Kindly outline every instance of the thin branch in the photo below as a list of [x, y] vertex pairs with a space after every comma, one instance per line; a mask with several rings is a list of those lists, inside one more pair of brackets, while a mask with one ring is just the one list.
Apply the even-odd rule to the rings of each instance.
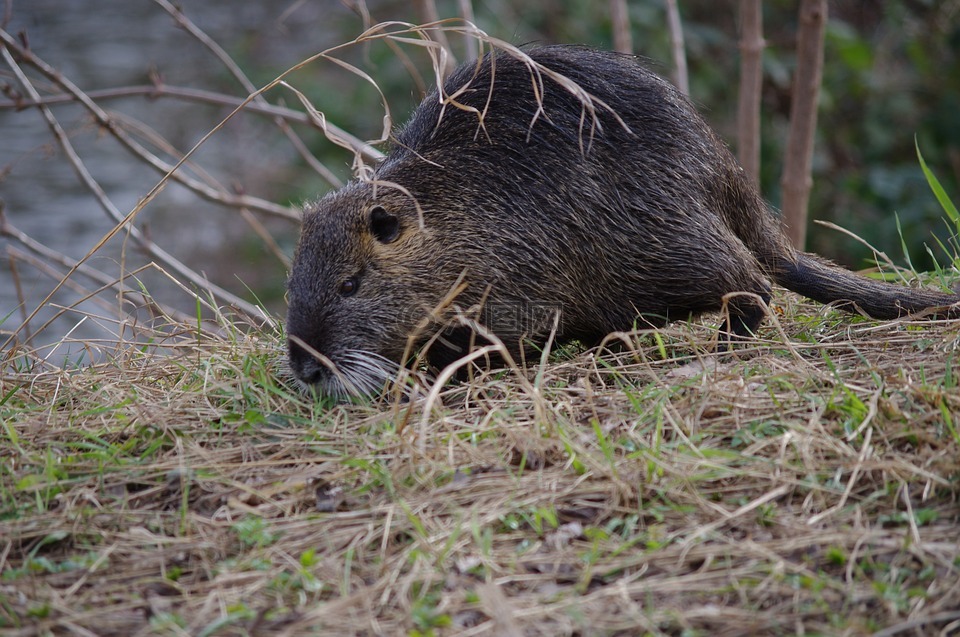
[[[133, 239], [155, 258], [167, 264], [178, 274], [198, 287], [223, 300], [251, 316], [257, 316], [263, 314], [257, 307], [212, 283], [186, 266], [173, 256], [146, 238], [131, 223], [135, 215], [142, 207], [142, 203], [125, 217], [114, 205], [100, 185], [91, 175], [73, 147], [68, 137], [48, 107], [39, 106], [41, 113], [82, 183], [91, 191], [104, 210], [116, 223], [115, 227], [110, 231], [69, 271], [61, 282], [51, 291], [26, 320], [31, 320], [62, 286], [64, 281], [72, 276], [80, 266], [125, 227]], [[0, 30], [0, 37], [5, 45], [0, 51], [4, 60], [16, 76], [25, 92], [35, 101], [39, 98], [35, 88], [11, 54], [11, 48], [15, 51], [20, 48], [7, 32]], [[5, 342], [1, 349], [5, 349], [21, 330], [22, 324]], [[58, 83], [65, 87], [69, 86], [79, 92], [66, 78], [60, 77]], [[106, 116], [104, 122], [110, 131], [118, 130]], [[92, 105], [95, 110], [102, 113], [98, 107]]]
[[[87, 267], [84, 274], [102, 287], [92, 291], [73, 279], [67, 279], [64, 287], [83, 297], [66, 307], [50, 305], [59, 308], [57, 312], [47, 323], [48, 325], [70, 311], [79, 311], [77, 307], [86, 302], [94, 302], [109, 311], [115, 308], [100, 296], [108, 288], [122, 293], [124, 298], [140, 297], [140, 306], [150, 308], [152, 313], [163, 315], [168, 311], [160, 308], [152, 299], [141, 294], [134, 294], [122, 287], [122, 283], [127, 279], [134, 278], [140, 273], [150, 269], [151, 264], [146, 264], [133, 271], [124, 273], [122, 278], [112, 277]], [[24, 262], [54, 281], [63, 279], [63, 272], [52, 267], [49, 261], [13, 246], [7, 246], [7, 251], [12, 260]], [[180, 312], [166, 315], [178, 322], [195, 322], [196, 318]], [[24, 342], [31, 342], [29, 335]]]
[[[189, 189], [203, 199], [231, 208], [251, 209], [286, 220], [299, 221], [301, 215], [297, 209], [281, 205], [244, 193], [232, 192], [215, 178], [173, 146], [161, 135], [139, 120], [130, 118], [122, 113], [111, 112], [110, 115], [115, 125], [128, 133], [134, 134], [152, 144], [160, 151], [172, 157], [181, 158], [182, 164], [181, 168], [189, 168], [200, 181], [192, 178], [183, 170], [178, 171], [179, 179], [174, 180]], [[135, 154], [148, 164], [152, 158], [162, 163], [156, 155], [145, 150], [147, 156]]]
[[[132, 293], [122, 286], [127, 279], [137, 279], [138, 275], [153, 268], [154, 264], [146, 264], [132, 271], [124, 273], [121, 277], [110, 277], [88, 267], [84, 271], [93, 282], [100, 284], [97, 288], [89, 289], [72, 278], [65, 278], [62, 272], [52, 267], [50, 263], [29, 253], [8, 245], [7, 250], [11, 258], [23, 261], [54, 281], [64, 280], [64, 288], [68, 288], [79, 296], [70, 306], [50, 304], [57, 311], [36, 331], [39, 335], [52, 323], [69, 313], [85, 313], [78, 308], [85, 303], [91, 302], [112, 311], [112, 305], [101, 297], [106, 290], [115, 290], [126, 301], [133, 303], [134, 307], [147, 309], [152, 317], [159, 317], [171, 324], [196, 324], [196, 317], [177, 311], [172, 311], [159, 305], [151, 297], [138, 293]], [[123, 319], [108, 319], [98, 315], [97, 320], [109, 320], [122, 325]], [[32, 338], [28, 337], [23, 343], [29, 343]], [[138, 303], [131, 302], [133, 298], [139, 299]], [[119, 330], [115, 336], [121, 336]]]
[[[146, 162], [161, 174], [167, 176], [209, 200], [233, 206], [245, 206], [294, 221], [299, 218], [298, 212], [254, 197], [233, 194], [226, 191], [218, 191], [175, 170], [175, 166], [161, 160], [124, 132], [107, 112], [102, 109], [68, 79], [24, 47], [19, 46], [14, 38], [4, 31], [0, 30], [0, 38], [9, 50], [55, 83], [81, 103], [93, 116], [98, 124], [111, 133], [123, 146]], [[40, 96], [30, 82], [29, 97], [35, 102], [40, 102]], [[17, 73], [19, 82], [30, 81], [21, 73]], [[49, 114], [49, 109], [41, 105], [41, 110]], [[15, 63], [11, 57], [11, 63]]]
[[[55, 263], [66, 269], [75, 269], [76, 273], [86, 277], [101, 286], [108, 286], [113, 289], [119, 294], [131, 295], [130, 291], [120, 287], [123, 280], [135, 276], [142, 268], [135, 271], [125, 273], [122, 278], [112, 277], [84, 263], [80, 263], [37, 241], [11, 224], [7, 219], [1, 206], [0, 208], [0, 236], [4, 236], [20, 244], [39, 259], [30, 262], [33, 267], [40, 269], [37, 264], [41, 258], [46, 262]], [[144, 299], [143, 304], [156, 308], [155, 312], [171, 317], [176, 321], [183, 322], [195, 321], [195, 317], [183, 313], [171, 307], [162, 306], [152, 299], [148, 300], [141, 294], [136, 294]], [[12, 246], [8, 246], [8, 251], [12, 251], [19, 258], [24, 260], [23, 253]]]
[[[140, 85], [88, 91], [84, 94], [93, 101], [100, 101], [135, 96], [144, 96], [151, 99], [162, 98], [177, 98], [233, 108], [243, 105], [245, 111], [282, 118], [291, 122], [308, 125], [317, 128], [311, 118], [304, 112], [273, 104], [248, 102], [245, 106], [244, 99], [204, 90], [158, 83], [151, 85]], [[77, 97], [71, 94], [56, 94], [34, 99], [0, 100], [0, 110], [20, 110], [41, 105], [49, 106], [80, 101]], [[334, 135], [351, 143], [351, 147], [372, 162], [379, 162], [384, 158], [384, 154], [368, 144], [329, 122], [325, 125]]]
[[[223, 64], [249, 95], [255, 95], [252, 104], [261, 105], [268, 105], [266, 99], [258, 93], [258, 90], [241, 69], [223, 49], [182, 12], [180, 8], [173, 5], [167, 0], [153, 0], [173, 17], [177, 24], [195, 38], [205, 47]], [[278, 117], [274, 121], [300, 155], [311, 167], [334, 187], [340, 187], [343, 183], [337, 177], [310, 152], [302, 141], [283, 119]]]
[[240, 208], [239, 211], [241, 215], [255, 233], [264, 243], [267, 248], [284, 266], [288, 271], [291, 267], [293, 261], [285, 254], [276, 241], [259, 219], [246, 208]]

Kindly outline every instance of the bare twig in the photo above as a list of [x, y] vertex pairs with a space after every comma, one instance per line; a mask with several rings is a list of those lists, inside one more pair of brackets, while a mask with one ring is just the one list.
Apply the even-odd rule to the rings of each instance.
[[[256, 200], [228, 192], [220, 185], [209, 186], [179, 171], [201, 145], [239, 111], [251, 104], [264, 92], [283, 83], [286, 76], [318, 60], [330, 60], [377, 86], [367, 73], [333, 56], [341, 49], [371, 41], [391, 41], [410, 43], [424, 47], [434, 60], [435, 68], [440, 70], [449, 56], [431, 34], [444, 33], [448, 30], [470, 34], [523, 59], [526, 55], [507, 43], [485, 35], [471, 24], [450, 26], [451, 20], [423, 25], [415, 25], [399, 22], [376, 25], [351, 42], [325, 50], [302, 61], [244, 99], [215, 127], [204, 135], [188, 152], [181, 154], [157, 139], [156, 135], [137, 122], [127, 126], [141, 131], [179, 158], [174, 166], [164, 162], [134, 140], [126, 131], [121, 117], [109, 114], [69, 80], [36, 56], [26, 45], [4, 31], [0, 31], [4, 58], [23, 87], [24, 100], [14, 96], [14, 104], [21, 105], [28, 99], [37, 106], [81, 181], [93, 194], [116, 225], [75, 265], [80, 265], [120, 232], [125, 232], [158, 262], [165, 264], [180, 278], [205, 290], [213, 297], [222, 299], [252, 316], [261, 316], [258, 309], [211, 283], [145, 237], [133, 223], [138, 214], [165, 186], [171, 178], [186, 184], [198, 194], [235, 206], [256, 205]], [[82, 104], [100, 126], [112, 135], [133, 153], [164, 173], [163, 177], [128, 214], [124, 215], [115, 207], [101, 187], [92, 177], [48, 106], [43, 104], [37, 88], [22, 70], [21, 63], [33, 66], [54, 85]], [[353, 151], [361, 168], [366, 145], [353, 138], [340, 137], [336, 129], [328, 124], [321, 114], [310, 112], [329, 139]], [[385, 109], [384, 130], [379, 142], [386, 139], [390, 129], [389, 111]], [[34, 316], [60, 288], [58, 284], [34, 311]], [[587, 109], [592, 112], [594, 101], [583, 95]], [[537, 68], [535, 73], [555, 76], [547, 69]], [[567, 87], [566, 77], [556, 76], [557, 81]], [[76, 270], [72, 268], [66, 276], [71, 277]], [[570, 91], [576, 91], [579, 87], [571, 86]]]
[[[112, 318], [101, 315], [94, 315], [79, 309], [83, 304], [89, 302], [96, 303], [109, 312], [113, 310], [113, 306], [103, 298], [104, 291], [117, 290], [123, 302], [137, 308], [146, 308], [153, 317], [161, 317], [169, 323], [183, 324], [191, 320], [190, 316], [180, 312], [168, 313], [148, 296], [128, 291], [123, 285], [127, 279], [139, 280], [137, 276], [154, 268], [154, 264], [143, 265], [133, 271], [125, 272], [119, 277], [104, 277], [105, 281], [98, 287], [90, 289], [79, 283], [73, 278], [64, 278], [63, 273], [40, 259], [10, 246], [11, 253], [53, 280], [64, 282], [63, 288], [68, 288], [80, 296], [69, 305], [61, 305], [50, 302], [49, 307], [56, 310], [36, 332], [35, 336], [44, 333], [49, 326], [62, 317], [70, 313], [79, 314], [94, 321], [101, 326], [105, 320], [118, 326], [117, 332], [111, 335], [113, 344], [119, 343], [122, 336], [122, 329], [130, 324], [125, 318], [128, 312]], [[197, 325], [194, 317], [192, 323]]]
[[285, 254], [274, 238], [255, 215], [245, 208], [240, 208], [239, 211], [241, 215], [251, 228], [261, 239], [269, 251], [283, 264], [285, 268], [289, 269], [291, 265], [291, 258]]
[[372, 20], [371, 15], [367, 6], [365, 0], [340, 0], [344, 5], [355, 13], [360, 17], [364, 30], [369, 29], [372, 25]]
[[[143, 96], [151, 99], [167, 97], [176, 98], [236, 108], [242, 105], [245, 111], [282, 118], [290, 122], [313, 125], [313, 120], [305, 113], [281, 106], [268, 103], [248, 103], [244, 106], [244, 99], [195, 88], [173, 86], [166, 84], [153, 84], [87, 91], [84, 94], [93, 101], [100, 101], [135, 96]], [[40, 105], [53, 105], [77, 102], [77, 97], [71, 94], [58, 94], [41, 97], [37, 99], [23, 99], [15, 101], [0, 100], [0, 110], [19, 110]], [[384, 156], [381, 152], [332, 123], [328, 122], [326, 127], [338, 137], [352, 142], [351, 147], [369, 160], [375, 162], [382, 160]]]
[[[110, 277], [101, 273], [96, 273], [102, 277], [103, 282], [98, 289], [92, 291], [74, 277], [66, 280], [64, 287], [69, 289], [82, 297], [68, 306], [56, 305], [51, 302], [50, 307], [57, 308], [57, 312], [44, 325], [38, 332], [43, 332], [48, 325], [70, 311], [76, 311], [81, 304], [89, 301], [97, 304], [103, 309], [108, 312], [114, 309], [114, 305], [102, 297], [103, 292], [110, 289], [120, 290], [122, 281], [118, 278]], [[11, 245], [7, 247], [7, 251], [12, 260], [23, 262], [54, 281], [60, 281], [63, 277], [63, 271], [51, 265], [52, 262]], [[144, 265], [134, 271], [123, 273], [123, 280], [134, 278], [140, 273], [149, 269], [150, 265]], [[124, 289], [124, 298], [128, 299], [135, 295]], [[32, 337], [28, 334], [23, 341], [29, 343]], [[181, 313], [180, 318], [189, 318]]]
[[[194, 180], [175, 170], [175, 166], [161, 160], [133, 139], [117, 126], [114, 118], [100, 107], [68, 79], [24, 47], [19, 46], [14, 38], [4, 31], [0, 31], [0, 38], [5, 46], [31, 66], [35, 68], [81, 103], [93, 116], [98, 124], [108, 131], [126, 148], [154, 168], [161, 174], [182, 184], [209, 200], [233, 206], [244, 206], [281, 217], [293, 220], [298, 219], [298, 214], [289, 208], [273, 204], [254, 197], [233, 194], [227, 191], [221, 191]], [[27, 91], [32, 101], [41, 103], [39, 94], [31, 82], [31, 90]], [[46, 107], [40, 107], [43, 112], [53, 116]], [[177, 165], [183, 164], [186, 158], [181, 158]], [[26, 79], [24, 75], [21, 83]]]
[[805, 244], [809, 196], [812, 185], [811, 170], [817, 115], [817, 105], [822, 75], [824, 35], [828, 9], [826, 0], [802, 0], [800, 8], [800, 25], [798, 37], [797, 62], [793, 86], [790, 125], [782, 180], [783, 198], [782, 207], [787, 233], [794, 246], [802, 249]]
[[[142, 122], [118, 112], [109, 114], [117, 129], [136, 135], [169, 156], [181, 158], [182, 162], [181, 168], [188, 168], [199, 180], [190, 177], [185, 170], [176, 171], [174, 180], [186, 187], [203, 199], [226, 207], [248, 209], [289, 221], [299, 221], [300, 215], [298, 210], [287, 206], [283, 206], [245, 193], [234, 192], [194, 162], [185, 156], [183, 152], [172, 146], [168, 140]], [[156, 168], [162, 169], [166, 164], [149, 150], [133, 150], [134, 155]]]
[[[116, 225], [67, 274], [65, 278], [71, 277], [78, 267], [125, 227], [138, 243], [154, 257], [166, 263], [183, 278], [252, 316], [260, 315], [259, 310], [253, 305], [212, 283], [186, 266], [177, 259], [146, 238], [130, 223], [145, 203], [146, 199], [126, 216], [120, 213], [99, 184], [92, 176], [74, 149], [68, 137], [48, 107], [38, 107], [52, 132], [81, 181], [93, 194], [107, 214], [115, 221]], [[0, 30], [0, 38], [5, 46], [0, 51], [5, 61], [14, 73], [24, 90], [35, 100], [39, 98], [36, 90], [10, 52], [11, 48], [22, 51], [13, 38], [4, 31]], [[33, 318], [61, 287], [62, 280], [44, 299], [27, 319]], [[5, 349], [21, 330], [17, 329], [0, 348]], [[111, 130], [117, 129], [105, 115], [104, 124]], [[68, 86], [79, 92], [67, 79], [60, 77], [63, 86]], [[95, 110], [102, 113], [99, 108], [94, 106]]]
[[[173, 17], [177, 24], [195, 38], [205, 47], [223, 64], [249, 95], [255, 95], [253, 103], [261, 106], [269, 104], [265, 98], [258, 93], [257, 89], [242, 70], [224, 50], [192, 21], [183, 12], [179, 7], [175, 6], [167, 0], [153, 0]], [[341, 180], [331, 171], [313, 156], [302, 141], [282, 118], [277, 117], [274, 121], [303, 159], [334, 188], [342, 185]]]
[[[100, 285], [104, 289], [110, 288], [119, 294], [130, 295], [131, 291], [122, 287], [123, 281], [135, 276], [142, 268], [132, 272], [127, 272], [120, 278], [110, 276], [84, 263], [80, 263], [42, 244], [8, 222], [5, 216], [0, 215], [0, 235], [16, 241], [38, 257], [33, 260], [28, 259], [28, 254], [16, 250], [13, 246], [7, 246], [12, 256], [29, 263], [34, 267], [57, 279], [64, 278], [54, 274], [52, 270], [43, 270], [39, 265], [45, 263], [55, 263], [69, 270], [74, 268], [76, 273], [84, 276]], [[177, 321], [185, 322], [193, 318], [171, 307], [160, 306], [155, 300], [148, 300], [142, 295], [136, 294], [143, 299], [143, 304], [155, 308], [154, 312], [166, 315]], [[24, 339], [29, 342], [30, 336]]]

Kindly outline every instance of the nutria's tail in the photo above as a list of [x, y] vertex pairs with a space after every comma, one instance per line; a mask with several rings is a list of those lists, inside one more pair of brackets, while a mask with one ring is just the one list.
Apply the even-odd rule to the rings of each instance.
[[960, 296], [926, 290], [921, 290], [874, 280], [854, 273], [813, 254], [796, 252], [796, 260], [779, 259], [771, 274], [777, 283], [795, 292], [822, 303], [829, 303], [841, 309], [855, 313], [864, 313], [875, 319], [892, 319], [921, 312], [927, 317], [950, 318], [960, 318]]

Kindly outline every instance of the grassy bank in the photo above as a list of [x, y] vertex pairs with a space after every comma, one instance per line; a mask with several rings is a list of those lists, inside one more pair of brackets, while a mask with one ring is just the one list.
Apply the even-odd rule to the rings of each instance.
[[[261, 103], [255, 84], [175, 6], [156, 1], [240, 86], [228, 94], [188, 91], [151, 74], [151, 85], [88, 95], [40, 57], [23, 36], [3, 40], [23, 92], [5, 97], [9, 110], [41, 109], [51, 129], [36, 148], [59, 148], [95, 203], [113, 216], [101, 239], [77, 262], [42, 246], [0, 215], [0, 234], [11, 240], [7, 256], [50, 275], [56, 287], [32, 314], [15, 267], [11, 269], [22, 313], [4, 316], [0, 400], [0, 635], [14, 637], [57, 635], [495, 635], [684, 635], [946, 635], [960, 632], [960, 321], [864, 321], [781, 293], [757, 339], [725, 355], [714, 354], [718, 319], [625, 335], [618, 353], [563, 351], [523, 369], [477, 372], [469, 383], [419, 387], [412, 396], [339, 406], [303, 396], [283, 381], [283, 334], [277, 329], [235, 324], [212, 309], [229, 304], [257, 317], [259, 306], [222, 288], [154, 243], [141, 209], [171, 181], [186, 189], [177, 223], [198, 237], [199, 201], [211, 200], [235, 213], [220, 225], [233, 229], [242, 219], [261, 240], [250, 252], [274, 252], [277, 272], [286, 272], [290, 259], [262, 217], [295, 229], [299, 213], [248, 191], [232, 168], [221, 181], [151, 131], [178, 118], [166, 111], [143, 123], [100, 107], [118, 92], [186, 100], [231, 111], [244, 103], [287, 139], [290, 125], [305, 126], [305, 138], [289, 137], [296, 159], [318, 173], [313, 181], [278, 176], [315, 196], [317, 179], [334, 188], [340, 179], [306, 149], [321, 136], [307, 112], [286, 107], [301, 90], [342, 97], [338, 81], [313, 70]], [[152, 178], [133, 209], [115, 205], [73, 145], [51, 109], [65, 96], [83, 105], [94, 133], [119, 140]], [[47, 310], [72, 332], [86, 320], [137, 342], [82, 342], [58, 349]], [[347, 133], [335, 133], [333, 145], [351, 147], [371, 165], [379, 153]], [[187, 304], [166, 304], [147, 274], [186, 294]], [[953, 242], [934, 253], [952, 263], [941, 275], [955, 278], [960, 248]], [[943, 188], [928, 178], [954, 229], [960, 221]], [[214, 132], [206, 125], [181, 137], [192, 144]], [[97, 252], [112, 240], [121, 244], [114, 257]], [[255, 169], [281, 164], [256, 153]], [[210, 326], [183, 311], [194, 302]], [[56, 364], [53, 357], [69, 350], [74, 364]], [[394, 34], [402, 43], [419, 30], [402, 28]], [[372, 32], [353, 44], [392, 37]], [[340, 98], [342, 112], [357, 104]]]
[[240, 635], [252, 634], [427, 635], [546, 635], [939, 634], [952, 634], [960, 620], [960, 396], [956, 366], [960, 336], [956, 322], [865, 322], [781, 294], [776, 314], [755, 343], [722, 358], [710, 353], [711, 327], [685, 324], [633, 338], [633, 350], [600, 356], [573, 352], [521, 373], [505, 371], [446, 388], [434, 398], [334, 406], [307, 400], [279, 381], [280, 338], [277, 334], [189, 336], [156, 355], [136, 346], [114, 351], [111, 361], [83, 370], [3, 374], [0, 445], [0, 625], [5, 635], [77, 634]]

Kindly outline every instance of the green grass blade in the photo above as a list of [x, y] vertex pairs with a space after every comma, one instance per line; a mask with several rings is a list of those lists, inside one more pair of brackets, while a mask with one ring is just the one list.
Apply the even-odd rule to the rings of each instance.
[[947, 215], [954, 224], [960, 224], [960, 213], [949, 197], [937, 178], [929, 168], [926, 163], [920, 150], [918, 143], [915, 138], [915, 143], [918, 159], [922, 170], [931, 189]]

